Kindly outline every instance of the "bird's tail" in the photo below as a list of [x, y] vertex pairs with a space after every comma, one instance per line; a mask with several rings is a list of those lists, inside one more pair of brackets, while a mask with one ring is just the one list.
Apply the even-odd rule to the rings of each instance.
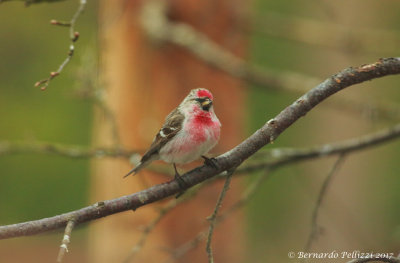
[[122, 177], [125, 178], [131, 174], [135, 175], [137, 173], [137, 169], [135, 169], [139, 167], [136, 167], [134, 168], [133, 169], [128, 172], [130, 173], [127, 173], [127, 174]]
[[125, 178], [130, 175], [132, 174], [135, 175], [137, 173], [146, 166], [150, 163], [150, 159], [149, 161], [141, 162], [122, 178]]

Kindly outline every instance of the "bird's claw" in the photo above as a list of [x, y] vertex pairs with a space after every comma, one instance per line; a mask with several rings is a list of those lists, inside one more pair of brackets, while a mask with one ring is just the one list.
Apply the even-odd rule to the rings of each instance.
[[210, 158], [209, 158], [205, 156], [201, 156], [204, 160], [204, 164], [208, 166], [210, 166], [216, 169], [220, 168], [219, 167], [217, 160], [214, 157]]
[[181, 190], [175, 197], [178, 198], [183, 194], [185, 193], [185, 191], [188, 187], [188, 185], [181, 176], [177, 173], [175, 173], [175, 179], [178, 183], [179, 186]]

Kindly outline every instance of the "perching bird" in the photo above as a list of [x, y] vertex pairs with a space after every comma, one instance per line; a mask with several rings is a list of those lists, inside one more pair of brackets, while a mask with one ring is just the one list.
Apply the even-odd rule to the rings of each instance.
[[140, 163], [128, 173], [125, 177], [133, 173], [135, 174], [155, 160], [162, 160], [168, 163], [172, 163], [175, 170], [175, 178], [182, 183], [182, 179], [180, 178], [176, 168], [176, 164], [182, 164], [191, 162], [201, 157], [205, 159], [206, 163], [211, 162], [207, 157], [203, 156], [217, 144], [220, 136], [220, 130], [221, 124], [214, 112], [213, 105], [213, 95], [206, 89], [201, 88], [191, 90], [188, 96], [182, 101], [180, 105], [171, 112], [166, 118], [164, 124], [154, 139], [150, 147], [141, 159]]

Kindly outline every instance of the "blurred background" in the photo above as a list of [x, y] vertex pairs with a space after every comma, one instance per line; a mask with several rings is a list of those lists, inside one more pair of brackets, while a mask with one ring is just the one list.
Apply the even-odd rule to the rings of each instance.
[[[277, 114], [313, 85], [344, 68], [373, 62], [380, 58], [399, 56], [400, 36], [400, 3], [396, 1], [357, 0], [353, 1], [261, 1], [170, 1], [167, 17], [170, 21], [188, 23], [227, 50], [251, 64], [259, 66], [289, 85], [258, 85], [233, 78], [172, 43], [156, 43], [149, 41], [138, 21], [142, 1], [89, 1], [75, 28], [80, 34], [72, 60], [44, 91], [34, 87], [35, 83], [57, 69], [67, 55], [70, 43], [67, 27], [50, 25], [50, 19], [69, 21], [78, 7], [80, 1], [33, 4], [26, 7], [22, 1], [5, 1], [0, 4], [0, 162], [0, 224], [5, 225], [52, 216], [138, 190], [136, 181], [125, 181], [120, 178], [131, 166], [126, 158], [71, 158], [55, 153], [48, 147], [34, 147], [44, 143], [78, 151], [95, 147], [110, 147], [141, 151], [148, 145], [168, 112], [174, 108], [190, 89], [202, 86], [216, 94], [215, 109], [223, 124], [222, 142], [213, 153], [222, 153], [232, 148]], [[383, 252], [400, 253], [400, 191], [399, 164], [400, 142], [397, 140], [348, 155], [330, 183], [319, 212], [318, 225], [321, 231], [310, 249], [316, 252]], [[224, 253], [236, 258], [234, 262], [294, 262], [287, 256], [290, 251], [303, 251], [311, 228], [311, 216], [322, 184], [338, 158], [334, 156], [291, 164], [272, 171], [259, 185], [254, 194], [238, 214], [232, 213], [223, 233], [217, 233], [215, 252], [222, 262], [227, 262]], [[399, 123], [399, 76], [391, 76], [350, 87], [318, 106], [282, 134], [274, 143], [263, 149], [308, 147], [357, 137]], [[94, 223], [79, 226], [73, 231], [70, 249], [63, 262], [100, 262], [101, 252], [108, 253], [107, 247], [123, 247], [121, 259], [125, 259], [140, 234], [140, 226], [145, 226], [155, 215], [155, 208], [144, 208], [146, 216], [131, 226], [137, 232], [119, 239], [127, 228], [116, 229], [115, 222], [126, 224], [140, 216], [141, 211], [112, 216]], [[63, 233], [62, 231], [0, 241], [0, 262], [55, 262]], [[172, 241], [162, 226], [172, 228], [166, 222], [150, 234], [164, 233], [160, 241], [148, 241], [144, 248], [165, 258], [170, 250], [191, 239], [188, 235]], [[266, 171], [259, 171], [234, 180], [227, 205], [238, 199], [249, 185]], [[211, 213], [221, 188], [220, 184], [212, 188], [202, 189], [204, 196], [210, 195], [207, 205], [197, 216], [202, 226], [208, 226], [204, 219]], [[165, 177], [153, 173], [141, 186], [166, 181]], [[189, 200], [183, 208], [164, 221], [174, 222], [174, 217], [191, 210]], [[202, 242], [199, 246], [199, 263], [207, 260]], [[149, 260], [144, 249], [139, 262], [159, 262]], [[180, 224], [187, 224], [185, 217], [180, 216]], [[144, 124], [142, 130], [137, 130], [136, 123]], [[218, 250], [218, 246], [228, 248], [225, 252]], [[152, 106], [143, 111], [143, 105]], [[347, 262], [342, 259], [329, 262]]]

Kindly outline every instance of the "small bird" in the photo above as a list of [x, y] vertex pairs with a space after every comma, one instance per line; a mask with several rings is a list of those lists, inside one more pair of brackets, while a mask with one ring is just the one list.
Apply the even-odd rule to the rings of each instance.
[[220, 130], [221, 124], [214, 112], [213, 105], [213, 96], [209, 90], [201, 88], [191, 90], [191, 91], [178, 107], [173, 110], [166, 118], [164, 124], [155, 137], [150, 147], [142, 157], [139, 164], [123, 177], [126, 177], [131, 174], [135, 174], [155, 160], [162, 160], [168, 163], [172, 163], [175, 171], [175, 177], [180, 184], [184, 183], [177, 170], [176, 164], [182, 164], [191, 162], [201, 157], [205, 159], [205, 163], [211, 165], [215, 166], [214, 160], [203, 156], [208, 152], [217, 144], [220, 136]]

